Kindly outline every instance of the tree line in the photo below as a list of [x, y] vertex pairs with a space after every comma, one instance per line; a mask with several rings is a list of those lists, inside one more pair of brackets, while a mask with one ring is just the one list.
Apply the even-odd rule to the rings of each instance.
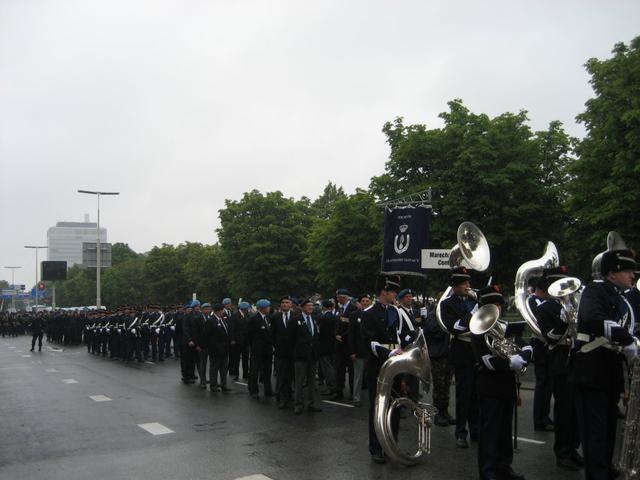
[[[261, 297], [275, 299], [284, 294], [303, 296], [314, 294], [329, 295], [339, 286], [355, 293], [371, 291], [380, 268], [384, 211], [376, 203], [432, 188], [434, 214], [431, 230], [431, 248], [451, 248], [455, 243], [455, 231], [462, 220], [474, 221], [487, 236], [492, 252], [492, 267], [484, 274], [510, 288], [520, 263], [541, 256], [545, 241], [552, 240], [558, 246], [562, 262], [568, 264], [572, 273], [587, 280], [593, 255], [605, 249], [606, 232], [616, 229], [631, 247], [640, 245], [640, 91], [640, 36], [628, 43], [616, 43], [609, 60], [589, 59], [586, 64], [594, 94], [576, 120], [587, 129], [583, 140], [570, 137], [559, 121], [552, 121], [546, 130], [532, 131], [526, 111], [495, 116], [471, 112], [460, 99], [453, 99], [440, 117], [445, 125], [435, 129], [422, 124], [406, 124], [400, 116], [382, 127], [390, 152], [383, 175], [373, 177], [368, 188], [347, 195], [341, 186], [330, 182], [317, 199], [287, 197], [281, 192], [248, 191], [238, 200], [227, 200], [219, 213], [218, 242], [210, 245], [188, 242], [176, 246], [164, 244], [144, 253], [136, 253], [125, 244], [113, 244], [113, 267], [103, 270], [102, 299], [106, 305], [185, 302], [195, 291], [201, 299], [244, 298], [254, 301]], [[58, 284], [58, 304], [65, 306], [95, 303], [95, 270], [70, 267], [67, 281]], [[436, 271], [426, 279], [410, 279], [409, 286], [433, 294], [445, 285], [446, 275]]]

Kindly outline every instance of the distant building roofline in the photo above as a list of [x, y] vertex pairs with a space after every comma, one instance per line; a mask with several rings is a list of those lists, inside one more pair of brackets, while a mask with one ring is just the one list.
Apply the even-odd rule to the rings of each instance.
[[97, 228], [97, 223], [93, 222], [57, 222], [55, 227], [76, 228]]

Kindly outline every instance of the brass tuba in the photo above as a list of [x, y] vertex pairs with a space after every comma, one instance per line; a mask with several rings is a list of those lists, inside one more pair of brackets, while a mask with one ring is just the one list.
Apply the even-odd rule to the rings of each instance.
[[516, 274], [514, 287], [515, 303], [516, 307], [530, 328], [534, 336], [546, 343], [546, 341], [539, 327], [534, 314], [531, 309], [527, 300], [528, 294], [527, 288], [530, 277], [541, 275], [543, 270], [547, 268], [559, 267], [559, 256], [557, 248], [553, 242], [548, 242], [545, 248], [543, 255], [538, 259], [528, 261], [521, 265]]
[[[513, 355], [517, 355], [522, 353], [521, 348], [516, 345], [516, 343], [506, 337], [506, 324], [499, 322], [500, 310], [496, 305], [488, 304], [479, 308], [474, 314], [470, 320], [469, 327], [472, 333], [476, 335], [484, 335], [485, 342], [488, 348], [493, 354], [508, 360]], [[520, 370], [520, 374], [524, 374], [526, 370], [526, 365]]]
[[556, 344], [561, 345], [572, 346], [577, 333], [577, 318], [579, 301], [577, 297], [577, 293], [583, 284], [578, 278], [572, 277], [565, 277], [557, 280], [550, 285], [547, 290], [550, 296], [559, 300], [562, 304], [563, 310], [566, 316], [567, 328], [562, 336]]
[[[450, 254], [449, 263], [450, 267], [453, 268], [464, 266], [477, 271], [484, 271], [489, 267], [490, 261], [490, 250], [486, 238], [482, 232], [475, 224], [465, 221], [460, 224], [457, 231], [457, 245], [453, 247]], [[450, 296], [453, 288], [450, 285], [445, 291], [439, 300], [436, 307], [436, 318], [440, 327], [446, 332], [450, 333], [444, 324], [441, 317], [441, 302]]]
[[627, 249], [626, 244], [620, 234], [614, 231], [610, 231], [607, 236], [607, 250], [601, 252], [595, 256], [592, 262], [592, 276], [594, 280], [602, 279], [601, 269], [601, 265], [602, 257], [606, 252], [612, 250], [616, 250]]
[[[396, 376], [406, 374], [412, 375], [418, 378], [425, 387], [425, 393], [428, 393], [431, 380], [431, 365], [424, 336], [420, 328], [417, 339], [400, 354], [389, 357], [382, 366], [378, 377], [374, 421], [374, 427], [379, 441], [387, 456], [392, 460], [401, 464], [410, 465], [415, 464], [425, 452], [430, 453], [430, 429], [433, 423], [433, 418], [437, 412], [437, 408], [429, 404], [414, 401], [410, 398], [401, 396], [394, 398], [392, 394], [394, 380]], [[418, 450], [412, 453], [403, 451], [399, 446], [393, 434], [391, 427], [391, 420], [395, 408], [405, 407], [411, 411], [418, 421]]]

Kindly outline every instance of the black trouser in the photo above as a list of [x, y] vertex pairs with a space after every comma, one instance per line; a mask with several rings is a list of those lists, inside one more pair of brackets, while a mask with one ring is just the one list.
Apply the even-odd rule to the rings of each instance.
[[552, 380], [548, 372], [548, 351], [544, 345], [540, 348], [536, 348], [534, 352], [534, 358], [535, 386], [533, 404], [533, 416], [535, 428], [543, 428], [548, 422], [550, 410], [550, 404], [552, 393]]
[[[384, 453], [377, 437], [374, 425], [375, 409], [377, 390], [377, 377], [367, 377], [367, 386], [369, 398], [369, 452], [373, 455], [378, 455]], [[400, 417], [400, 413], [397, 407], [392, 414], [391, 421], [391, 426], [393, 435], [397, 440], [399, 429]], [[394, 380], [393, 388], [396, 392], [400, 390], [398, 381]]]
[[[337, 393], [343, 393], [345, 386], [345, 377], [348, 372], [349, 378], [349, 383], [350, 391], [353, 392], [353, 362], [351, 361], [350, 354], [348, 350], [348, 346], [342, 343], [338, 343], [335, 358], [335, 380], [336, 386], [335, 388]], [[326, 371], [325, 376], [326, 378]]]
[[450, 389], [452, 374], [452, 369], [446, 356], [443, 357], [431, 358], [433, 385], [433, 401], [435, 406], [440, 414], [448, 414]]
[[575, 404], [585, 464], [585, 480], [610, 480], [614, 478], [611, 471], [612, 460], [616, 436], [619, 394], [611, 391], [594, 389], [579, 385], [574, 385]]
[[272, 393], [271, 377], [272, 371], [272, 352], [255, 352], [251, 351], [250, 372], [248, 386], [249, 392], [252, 394], [259, 394], [258, 380], [260, 379], [264, 386], [264, 391], [265, 395], [271, 395]]
[[[456, 397], [456, 425], [455, 434], [456, 438], [461, 438], [466, 439], [468, 432], [472, 437], [476, 437], [478, 433], [478, 403], [476, 389], [476, 378], [475, 369], [472, 365], [471, 367], [455, 367]], [[469, 427], [469, 433], [467, 430], [467, 423]]]
[[[280, 402], [289, 402], [292, 398], [292, 385], [294, 377], [294, 361], [290, 358], [285, 358], [275, 357], [276, 379], [276, 389]], [[309, 381], [315, 382], [315, 377]]]
[[557, 458], [570, 458], [575, 454], [579, 445], [579, 433], [575, 408], [575, 402], [573, 392], [573, 387], [568, 380], [568, 375], [559, 375], [553, 377], [554, 412], [555, 426], [555, 434], [554, 451]]
[[513, 460], [512, 424], [515, 402], [515, 397], [509, 398], [479, 396], [479, 428], [478, 461], [480, 480], [500, 478], [500, 474], [508, 470]]
[[189, 380], [195, 378], [195, 372], [196, 366], [198, 359], [198, 353], [195, 348], [190, 346], [185, 342], [183, 344], [183, 348], [181, 357], [182, 375], [183, 380]]
[[241, 344], [235, 343], [230, 346], [230, 361], [229, 370], [230, 374], [239, 377], [240, 375], [240, 360], [242, 360], [242, 370], [244, 378], [248, 378], [249, 370], [249, 350], [247, 344]]
[[32, 350], [34, 350], [36, 339], [38, 340], [39, 349], [40, 351], [42, 347], [43, 331], [33, 331], [31, 351]]
[[210, 354], [211, 361], [210, 376], [210, 382], [211, 388], [218, 386], [226, 387], [227, 383], [228, 369], [228, 352], [216, 352]]

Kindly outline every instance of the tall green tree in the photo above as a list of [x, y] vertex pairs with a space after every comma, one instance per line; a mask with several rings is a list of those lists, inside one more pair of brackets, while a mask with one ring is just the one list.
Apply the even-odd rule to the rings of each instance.
[[325, 187], [322, 194], [315, 200], [311, 204], [311, 215], [320, 219], [327, 219], [331, 217], [335, 203], [339, 200], [347, 197], [342, 187], [330, 182]]
[[583, 270], [587, 269], [594, 254], [605, 249], [607, 231], [612, 230], [619, 232], [630, 246], [640, 247], [640, 216], [637, 209], [640, 204], [640, 37], [636, 37], [627, 45], [620, 43], [616, 44], [611, 58], [604, 60], [593, 58], [587, 61], [586, 67], [595, 96], [586, 102], [586, 110], [576, 117], [587, 129], [586, 137], [578, 144], [576, 151], [579, 157], [570, 167], [572, 179], [569, 185], [569, 208], [574, 218], [572, 231], [584, 263]]
[[304, 261], [304, 256], [307, 249], [307, 237], [312, 223], [308, 202], [284, 197], [280, 191], [263, 194], [255, 190], [244, 194], [241, 200], [237, 201], [226, 200], [224, 208], [219, 211], [221, 226], [217, 231], [223, 253], [233, 296], [255, 299], [262, 297], [274, 299], [283, 294], [305, 295], [313, 292], [312, 273]]
[[373, 290], [377, 273], [380, 269], [382, 245], [383, 216], [382, 209], [376, 207], [373, 195], [366, 191], [359, 190], [353, 195], [337, 199], [333, 205], [330, 217], [317, 219], [311, 231], [307, 251], [307, 262], [316, 273], [315, 279], [322, 294], [333, 295], [335, 288], [347, 288], [356, 293]]

